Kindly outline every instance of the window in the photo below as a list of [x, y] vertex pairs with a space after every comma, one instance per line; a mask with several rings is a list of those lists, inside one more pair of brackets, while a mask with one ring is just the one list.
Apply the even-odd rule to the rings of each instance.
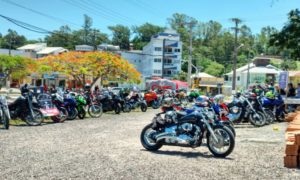
[[172, 74], [172, 70], [164, 70], [164, 74], [167, 75], [171, 75]]
[[161, 70], [154, 70], [154, 74], [161, 74]]
[[154, 58], [154, 62], [161, 62], [161, 59], [159, 58]]
[[166, 47], [165, 49], [164, 47], [164, 52], [171, 53], [172, 52], [172, 48], [168, 47]]
[[164, 59], [164, 63], [167, 64], [172, 64], [172, 59]]
[[238, 76], [237, 79], [237, 81], [240, 81], [240, 76]]
[[175, 49], [175, 52], [180, 52], [180, 49]]
[[160, 47], [155, 47], [154, 50], [157, 51], [162, 51], [162, 48]]

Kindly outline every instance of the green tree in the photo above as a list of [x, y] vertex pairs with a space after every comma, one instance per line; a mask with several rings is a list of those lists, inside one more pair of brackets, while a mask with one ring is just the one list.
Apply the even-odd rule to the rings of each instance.
[[112, 31], [113, 35], [112, 40], [112, 44], [120, 46], [120, 49], [129, 50], [130, 46], [130, 29], [126, 26], [121, 25], [118, 25], [114, 26], [109, 26], [108, 28]]
[[74, 49], [74, 44], [72, 42], [73, 38], [72, 37], [72, 32], [69, 26], [65, 25], [66, 26], [61, 26], [59, 30], [53, 32], [52, 34], [45, 37], [45, 41], [46, 41], [48, 46], [54, 46], [63, 47], [69, 49]]
[[2, 39], [0, 44], [1, 46], [1, 48], [5, 48], [7, 49], [12, 48], [10, 49], [15, 49], [19, 47], [24, 45], [25, 44], [27, 40], [26, 40], [25, 36], [21, 35], [19, 35], [16, 31], [9, 29], [7, 34], [2, 37], [1, 39]]
[[[299, 43], [300, 31], [300, 13], [299, 9], [294, 9], [296, 10], [291, 10], [288, 15], [288, 21], [282, 29], [281, 31], [272, 35], [270, 41], [270, 45], [273, 45], [277, 47], [281, 50], [288, 50], [291, 58], [296, 59], [300, 59], [300, 47]], [[290, 58], [289, 57], [285, 57], [288, 58]]]
[[132, 28], [135, 35], [134, 39], [132, 41], [134, 49], [141, 49], [150, 41], [152, 36], [159, 33], [160, 32], [161, 32], [165, 29], [162, 27], [158, 26], [148, 23], [146, 23], [140, 26], [135, 26]]

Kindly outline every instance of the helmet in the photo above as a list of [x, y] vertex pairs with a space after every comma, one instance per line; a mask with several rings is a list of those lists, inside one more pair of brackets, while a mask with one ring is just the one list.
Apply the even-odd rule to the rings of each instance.
[[87, 83], [86, 85], [85, 83], [84, 89], [86, 90], [90, 90], [91, 89], [91, 85]]
[[265, 95], [266, 98], [273, 99], [274, 98], [274, 94], [270, 91], [268, 91]]
[[162, 107], [171, 107], [173, 104], [173, 99], [171, 98], [165, 98], [162, 102]]
[[207, 104], [208, 97], [206, 96], [200, 95], [202, 96], [197, 97], [195, 101], [196, 105], [201, 105], [206, 106]]

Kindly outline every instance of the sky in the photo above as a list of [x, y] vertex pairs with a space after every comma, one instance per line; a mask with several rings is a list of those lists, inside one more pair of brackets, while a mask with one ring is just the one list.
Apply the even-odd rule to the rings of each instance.
[[[83, 21], [83, 13], [93, 18], [93, 27], [99, 29], [103, 32], [112, 35], [107, 26], [122, 24], [131, 27], [136, 25], [140, 25], [147, 22], [161, 26], [168, 27], [167, 18], [171, 17], [173, 13], [183, 13], [193, 17], [202, 22], [206, 22], [210, 20], [214, 20], [220, 22], [224, 28], [230, 28], [234, 24], [228, 19], [236, 17], [242, 19], [244, 24], [250, 27], [253, 33], [259, 33], [261, 28], [269, 25], [281, 30], [287, 19], [287, 14], [291, 9], [300, 8], [300, 0], [0, 0], [0, 15], [8, 17], [51, 31], [56, 30], [63, 25], [69, 25], [73, 31], [82, 27]], [[46, 35], [29, 31], [18, 26], [0, 17], [0, 33], [5, 35], [8, 29], [16, 30], [20, 34], [24, 35], [29, 39], [35, 39], [42, 38]]]

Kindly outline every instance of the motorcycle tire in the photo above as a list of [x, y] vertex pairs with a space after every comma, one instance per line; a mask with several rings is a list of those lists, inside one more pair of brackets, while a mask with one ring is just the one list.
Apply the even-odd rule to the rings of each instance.
[[118, 104], [116, 104], [114, 109], [115, 113], [116, 114], [120, 114], [121, 110], [121, 106], [118, 102]]
[[78, 112], [78, 118], [80, 119], [84, 119], [86, 115], [86, 111], [83, 109], [79, 111]]
[[[218, 127], [213, 127], [213, 130], [216, 136], [217, 136], [219, 141], [220, 136], [222, 136], [222, 141], [225, 145], [225, 143], [229, 143], [229, 148], [224, 152], [217, 152], [214, 146], [215, 145], [214, 141], [215, 141], [213, 137], [210, 132], [207, 135], [207, 145], [209, 150], [215, 157], [219, 157], [224, 158], [230, 154], [233, 150], [235, 145], [235, 139], [233, 134], [230, 129], [225, 126], [216, 126]], [[225, 134], [226, 135], [226, 139], [225, 140], [225, 136], [224, 138]], [[222, 134], [219, 133], [223, 132], [222, 133]], [[228, 142], [225, 141], [227, 140]]]
[[88, 107], [88, 114], [93, 118], [97, 118], [101, 117], [103, 113], [103, 109], [101, 105], [95, 104], [91, 105]]
[[35, 108], [32, 109], [33, 113], [33, 117], [32, 118], [30, 114], [26, 115], [25, 120], [26, 124], [30, 126], [36, 126], [41, 125], [42, 121], [43, 123], [44, 117], [42, 113], [39, 109]]
[[261, 112], [257, 111], [256, 114], [257, 112], [257, 117], [255, 117], [255, 113], [251, 113], [249, 116], [249, 120], [252, 125], [258, 127], [264, 126], [266, 124], [266, 120], [264, 114]]
[[279, 122], [284, 122], [285, 120], [285, 113], [283, 112], [281, 112], [280, 115], [276, 116], [276, 120]]
[[142, 103], [140, 108], [141, 108], [142, 113], [143, 112], [146, 112], [147, 110], [147, 105], [143, 103]]
[[8, 130], [9, 128], [9, 117], [6, 111], [4, 110], [3, 109], [3, 114], [2, 121], [4, 129]]
[[143, 128], [143, 129], [140, 136], [140, 140], [142, 145], [146, 150], [151, 151], [156, 151], [162, 147], [162, 144], [160, 143], [154, 142], [155, 140], [154, 141], [153, 139], [153, 143], [148, 142], [147, 138], [147, 134], [146, 134], [148, 130], [151, 130], [156, 131], [152, 129], [152, 123], [147, 125]]
[[76, 118], [78, 114], [78, 112], [76, 108], [75, 108], [69, 112], [68, 110], [68, 115], [67, 120], [72, 120], [76, 119]]
[[64, 108], [60, 108], [58, 109], [60, 113], [60, 114], [56, 116], [51, 117], [51, 119], [54, 121], [52, 122], [58, 123], [60, 122], [61, 123], [65, 121], [67, 119], [68, 115], [68, 111]]
[[225, 126], [231, 131], [234, 137], [236, 137], [236, 132], [234, 127], [230, 124], [226, 124]]
[[157, 100], [153, 100], [155, 101], [152, 101], [151, 105], [153, 109], [158, 109], [159, 107], [160, 106], [158, 101]]

